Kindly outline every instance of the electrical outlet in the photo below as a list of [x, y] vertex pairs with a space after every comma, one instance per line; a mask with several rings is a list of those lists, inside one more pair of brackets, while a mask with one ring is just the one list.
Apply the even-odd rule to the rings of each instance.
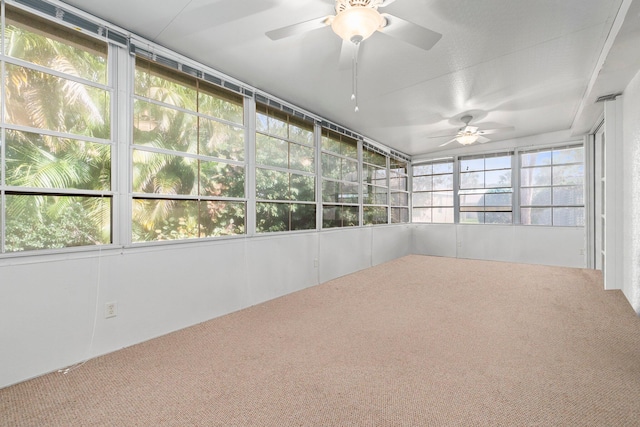
[[115, 302], [109, 302], [105, 304], [105, 318], [109, 318], [116, 317], [117, 315], [117, 303]]
[[318, 268], [319, 264], [319, 260], [317, 258], [315, 259], [314, 260], [314, 267], [317, 268]]

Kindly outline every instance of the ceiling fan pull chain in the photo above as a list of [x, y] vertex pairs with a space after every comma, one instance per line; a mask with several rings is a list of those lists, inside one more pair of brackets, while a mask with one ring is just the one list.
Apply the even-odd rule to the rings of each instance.
[[353, 91], [351, 99], [356, 103], [354, 111], [357, 112], [359, 111], [358, 102], [358, 57], [360, 42], [358, 41], [354, 41], [355, 46], [353, 60], [353, 68], [352, 79]]

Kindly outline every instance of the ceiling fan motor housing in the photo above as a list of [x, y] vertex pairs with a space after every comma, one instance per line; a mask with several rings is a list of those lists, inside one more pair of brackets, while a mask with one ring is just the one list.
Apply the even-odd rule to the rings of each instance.
[[368, 7], [376, 10], [381, 0], [336, 0], [336, 7], [335, 7], [337, 14], [349, 8], [356, 7]]

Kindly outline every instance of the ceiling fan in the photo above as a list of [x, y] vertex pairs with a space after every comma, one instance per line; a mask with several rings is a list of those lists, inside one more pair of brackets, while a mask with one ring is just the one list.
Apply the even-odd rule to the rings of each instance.
[[317, 18], [269, 31], [265, 34], [273, 40], [277, 40], [328, 26], [346, 42], [350, 42], [357, 45], [377, 31], [399, 39], [425, 50], [431, 49], [441, 38], [441, 34], [387, 13], [381, 13], [377, 10], [391, 4], [396, 0], [335, 0], [335, 10], [336, 14]]
[[463, 145], [469, 145], [476, 142], [483, 143], [490, 141], [489, 138], [484, 137], [484, 135], [493, 134], [500, 132], [513, 131], [514, 127], [505, 127], [501, 128], [480, 130], [478, 126], [470, 126], [469, 124], [474, 118], [470, 115], [466, 115], [459, 118], [466, 126], [461, 127], [456, 134], [433, 136], [429, 138], [439, 138], [452, 136], [453, 138], [440, 145], [440, 147], [445, 146], [456, 141]]

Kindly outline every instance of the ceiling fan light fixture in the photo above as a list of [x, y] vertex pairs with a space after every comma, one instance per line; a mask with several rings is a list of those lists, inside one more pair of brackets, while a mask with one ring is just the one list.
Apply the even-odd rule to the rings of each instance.
[[352, 42], [356, 44], [368, 38], [378, 29], [384, 27], [385, 19], [376, 9], [365, 6], [352, 6], [341, 11], [332, 19], [331, 26], [333, 31], [344, 40]]
[[460, 144], [465, 145], [469, 145], [474, 143], [478, 140], [479, 136], [479, 135], [472, 133], [465, 133], [461, 135], [460, 135], [455, 138]]

